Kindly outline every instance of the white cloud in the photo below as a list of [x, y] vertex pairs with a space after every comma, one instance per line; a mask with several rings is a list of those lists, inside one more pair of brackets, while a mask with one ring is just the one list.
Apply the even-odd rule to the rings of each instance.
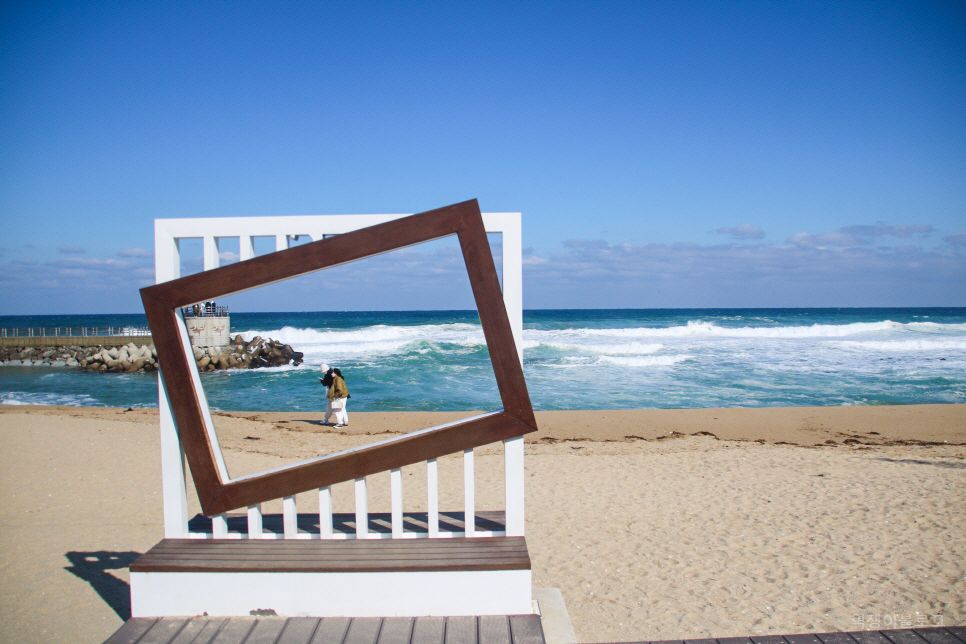
[[725, 227], [717, 229], [717, 234], [728, 235], [735, 239], [748, 240], [757, 240], [765, 237], [764, 230], [760, 227], [747, 223], [743, 223], [731, 228]]
[[631, 307], [860, 306], [965, 305], [966, 301], [966, 257], [910, 246], [887, 248], [852, 245], [843, 232], [835, 235], [799, 237], [798, 244], [779, 246], [764, 244], [701, 245], [688, 243], [668, 244], [612, 244], [599, 240], [569, 240], [564, 252], [546, 258], [542, 263], [526, 263], [524, 270], [526, 307], [531, 308], [581, 307]]
[[61, 254], [68, 255], [83, 254], [86, 252], [84, 248], [72, 246], [61, 246], [57, 247], [57, 251]]
[[117, 255], [121, 257], [140, 258], [148, 258], [153, 256], [152, 252], [141, 248], [135, 247], [136, 248], [123, 249], [117, 252]]
[[929, 225], [918, 224], [912, 225], [887, 225], [880, 222], [875, 225], [856, 225], [844, 227], [838, 230], [841, 232], [863, 238], [872, 238], [890, 236], [900, 238], [908, 238], [914, 235], [919, 236], [926, 236], [934, 231], [933, 227]]
[[925, 237], [935, 231], [931, 225], [918, 224], [908, 225], [888, 225], [880, 222], [875, 225], [853, 225], [840, 228], [833, 232], [815, 234], [804, 232], [798, 233], [788, 238], [786, 242], [797, 246], [810, 248], [851, 247], [867, 245], [880, 238], [891, 237], [902, 239], [907, 239], [914, 236]]
[[835, 232], [816, 234], [806, 233], [804, 232], [795, 234], [788, 238], [786, 242], [802, 248], [851, 247], [865, 245], [869, 243], [865, 240], [850, 234], [839, 231]]

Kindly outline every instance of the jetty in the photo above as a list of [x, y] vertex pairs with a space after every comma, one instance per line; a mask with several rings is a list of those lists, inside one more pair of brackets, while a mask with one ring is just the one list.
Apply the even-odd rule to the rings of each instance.
[[67, 347], [115, 346], [122, 346], [133, 342], [138, 345], [153, 344], [150, 328], [146, 326], [110, 326], [100, 327], [93, 326], [89, 327], [44, 327], [0, 328], [0, 347], [44, 347], [48, 348]]

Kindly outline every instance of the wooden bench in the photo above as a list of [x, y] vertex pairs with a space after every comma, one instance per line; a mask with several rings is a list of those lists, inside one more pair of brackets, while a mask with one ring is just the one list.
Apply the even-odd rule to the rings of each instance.
[[437, 539], [364, 539], [340, 540], [318, 539], [257, 540], [241, 539], [164, 539], [131, 565], [132, 617], [153, 617], [197, 614], [222, 615], [246, 615], [259, 610], [272, 610], [276, 615], [325, 617], [329, 616], [466, 615], [470, 609], [473, 615], [525, 614], [531, 612], [531, 563], [524, 537], [454, 538]]

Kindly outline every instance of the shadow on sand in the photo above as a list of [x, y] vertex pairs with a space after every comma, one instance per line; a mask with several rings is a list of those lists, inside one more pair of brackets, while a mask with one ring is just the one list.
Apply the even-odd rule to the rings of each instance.
[[128, 583], [112, 575], [107, 571], [128, 568], [142, 553], [131, 551], [120, 552], [104, 551], [85, 552], [69, 551], [65, 555], [72, 565], [64, 568], [69, 572], [89, 583], [92, 587], [123, 621], [131, 618], [130, 588]]

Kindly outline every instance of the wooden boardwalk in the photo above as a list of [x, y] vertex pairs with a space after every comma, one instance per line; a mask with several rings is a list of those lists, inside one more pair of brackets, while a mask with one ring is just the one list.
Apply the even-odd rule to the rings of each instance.
[[630, 643], [626, 644], [966, 644], [966, 627], [958, 626], [906, 629], [880, 630], [809, 634], [758, 636], [708, 639], [668, 640]]
[[103, 644], [545, 644], [539, 615], [516, 615], [509, 616], [348, 618], [344, 617], [319, 618], [239, 617], [224, 618], [206, 617], [180, 618], [131, 618]]

